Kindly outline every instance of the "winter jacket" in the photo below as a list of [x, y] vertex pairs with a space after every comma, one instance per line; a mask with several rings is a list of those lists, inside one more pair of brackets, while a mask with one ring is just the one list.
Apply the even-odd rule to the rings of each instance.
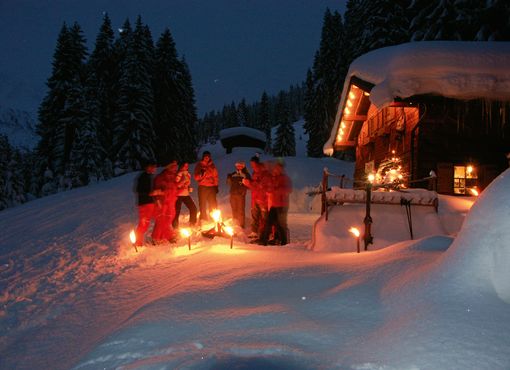
[[245, 166], [242, 170], [237, 170], [227, 175], [227, 185], [230, 186], [230, 195], [241, 195], [245, 196], [247, 191], [247, 187], [243, 183], [243, 179], [251, 180], [251, 176]]
[[154, 190], [159, 190], [163, 193], [155, 197], [159, 205], [167, 204], [174, 205], [177, 197], [177, 185], [175, 181], [177, 175], [166, 169], [154, 178]]
[[147, 172], [143, 172], [138, 176], [136, 184], [136, 191], [138, 195], [138, 205], [152, 204], [155, 200], [149, 195], [152, 191], [153, 183], [153, 176]]
[[189, 196], [190, 193], [191, 177], [190, 173], [186, 170], [186, 171], [183, 170], [178, 172], [176, 176], [177, 192], [177, 196]]
[[280, 174], [271, 176], [270, 180], [268, 184], [268, 207], [289, 207], [289, 195], [292, 191], [292, 184], [290, 178], [284, 173]]
[[249, 181], [245, 181], [245, 185], [251, 190], [252, 205], [257, 204], [263, 208], [267, 208], [267, 191], [268, 181], [270, 181], [270, 174], [262, 164], [259, 169], [253, 172]]
[[218, 172], [213, 162], [204, 163], [204, 161], [199, 161], [195, 167], [194, 172], [194, 177], [197, 182], [199, 186], [218, 186]]

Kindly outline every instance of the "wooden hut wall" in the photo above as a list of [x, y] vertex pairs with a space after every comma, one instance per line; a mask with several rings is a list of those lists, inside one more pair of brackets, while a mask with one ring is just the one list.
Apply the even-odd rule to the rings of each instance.
[[436, 97], [426, 98], [423, 107], [424, 115], [419, 125], [414, 131], [414, 153], [412, 178], [421, 178], [427, 176], [432, 169], [438, 174], [437, 185], [438, 193], [453, 194], [453, 170], [455, 165], [472, 165], [476, 168], [477, 176], [476, 186], [482, 190], [500, 173], [509, 165], [505, 156], [510, 150], [510, 134], [509, 125], [505, 124], [506, 114], [501, 103], [490, 103], [491, 109], [487, 112], [487, 102], [477, 101], [462, 102], [450, 99]]
[[367, 168], [371, 168], [373, 163], [373, 170], [375, 171], [383, 161], [394, 155], [391, 153], [395, 149], [395, 155], [401, 159], [402, 167], [407, 175], [410, 171], [409, 167], [411, 162], [411, 147], [410, 143], [412, 130], [416, 125], [419, 119], [419, 108], [410, 106], [396, 105], [378, 111], [372, 106], [369, 111], [369, 118], [365, 122], [358, 138], [358, 144], [356, 150], [355, 180], [363, 182], [366, 178], [366, 172]]

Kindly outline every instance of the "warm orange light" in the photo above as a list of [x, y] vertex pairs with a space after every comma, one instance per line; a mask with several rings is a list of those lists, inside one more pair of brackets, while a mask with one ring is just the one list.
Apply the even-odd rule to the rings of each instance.
[[351, 227], [349, 230], [349, 232], [353, 234], [355, 237], [359, 237], [360, 235], [360, 230], [355, 227]]
[[375, 181], [375, 175], [372, 173], [367, 176], [369, 177], [367, 177], [369, 182], [372, 183]]
[[472, 165], [468, 165], [466, 168], [466, 171], [468, 175], [471, 175], [472, 174], [474, 169]]
[[181, 235], [182, 236], [186, 238], [190, 237], [191, 236], [191, 232], [190, 229], [186, 228], [182, 228], [179, 230]]
[[345, 122], [343, 120], [341, 123], [341, 128], [345, 128], [346, 126]]
[[352, 101], [351, 100], [347, 100], [347, 105], [348, 107], [352, 107], [353, 105]]
[[355, 94], [351, 91], [349, 94], [349, 99], [354, 99], [355, 98]]
[[470, 191], [472, 195], [477, 196], [479, 195], [479, 193], [477, 189], [475, 188], [470, 188], [469, 191]]
[[224, 230], [228, 235], [233, 236], [234, 232], [233, 228], [229, 226], [225, 226], [224, 229]]
[[134, 230], [131, 230], [130, 234], [129, 235], [131, 243], [134, 244], [136, 243], [136, 235]]
[[212, 211], [211, 214], [212, 217], [215, 222], [220, 222], [221, 220], [221, 211], [217, 209], [216, 209]]
[[347, 107], [345, 107], [344, 112], [346, 115], [350, 114], [350, 109]]

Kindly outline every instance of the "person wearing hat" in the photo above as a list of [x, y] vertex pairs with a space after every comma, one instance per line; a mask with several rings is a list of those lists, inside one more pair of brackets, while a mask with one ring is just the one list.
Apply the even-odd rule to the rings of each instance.
[[218, 193], [218, 171], [212, 160], [210, 151], [203, 151], [202, 160], [197, 163], [194, 170], [194, 178], [198, 185], [198, 196], [200, 215], [200, 220], [205, 221], [209, 221], [209, 213], [217, 208], [216, 194]]
[[235, 163], [236, 171], [232, 172], [227, 175], [227, 184], [230, 188], [229, 195], [230, 193], [230, 201], [233, 219], [235, 224], [242, 228], [245, 226], [245, 203], [247, 188], [243, 183], [243, 179], [251, 179], [251, 177], [244, 162], [240, 161]]
[[152, 219], [154, 218], [153, 180], [153, 176], [156, 172], [156, 164], [152, 162], [147, 162], [144, 166], [144, 171], [137, 177], [136, 181], [135, 190], [137, 194], [138, 216], [138, 224], [135, 233], [136, 237], [135, 246], [142, 246], [144, 243], [145, 234], [149, 227]]

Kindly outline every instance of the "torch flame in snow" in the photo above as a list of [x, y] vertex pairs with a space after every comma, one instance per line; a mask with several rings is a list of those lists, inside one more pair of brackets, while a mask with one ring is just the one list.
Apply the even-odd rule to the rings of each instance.
[[360, 232], [357, 228], [353, 227], [352, 226], [349, 230], [349, 232], [351, 232], [354, 236], [358, 237], [360, 236]]
[[224, 229], [227, 234], [231, 236], [233, 236], [234, 232], [233, 228], [229, 226], [225, 226]]
[[211, 212], [211, 215], [215, 222], [220, 222], [221, 220], [221, 211], [217, 209], [216, 209]]
[[131, 230], [130, 234], [129, 235], [131, 243], [134, 244], [136, 243], [136, 235], [134, 230]]
[[190, 236], [191, 234], [190, 230], [187, 228], [184, 228], [180, 229], [180, 233], [183, 237], [187, 237], [186, 238]]

